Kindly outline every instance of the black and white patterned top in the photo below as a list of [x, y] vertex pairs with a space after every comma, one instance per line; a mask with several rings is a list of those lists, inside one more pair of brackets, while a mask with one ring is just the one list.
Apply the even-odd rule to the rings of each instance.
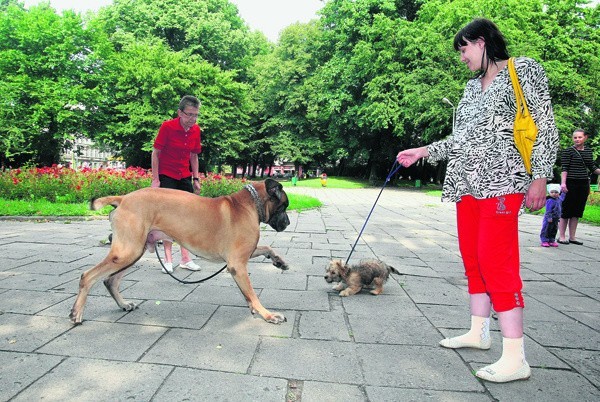
[[555, 162], [558, 148], [558, 132], [555, 124], [546, 74], [540, 64], [529, 58], [517, 58], [514, 64], [531, 114], [538, 128], [538, 133], [532, 156], [532, 177], [527, 174], [523, 161], [514, 143], [513, 126], [516, 113], [516, 99], [507, 67], [500, 71], [484, 92], [482, 92], [480, 78], [471, 79], [467, 84], [462, 98], [457, 107], [454, 133], [446, 139], [428, 145], [429, 161], [433, 163], [446, 158], [448, 163], [442, 194], [442, 201], [458, 202], [463, 195], [469, 195], [481, 199], [516, 193], [525, 193], [533, 179], [553, 177], [553, 166]]
[[583, 150], [579, 151], [573, 146], [572, 146], [563, 150], [561, 157], [562, 172], [567, 172], [567, 180], [589, 180], [589, 176], [590, 172], [594, 172], [598, 169], [593, 160], [592, 150], [589, 148], [584, 146]]

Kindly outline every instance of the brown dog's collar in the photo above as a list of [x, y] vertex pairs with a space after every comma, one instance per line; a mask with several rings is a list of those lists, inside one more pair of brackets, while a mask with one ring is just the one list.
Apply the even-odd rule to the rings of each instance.
[[247, 185], [243, 187], [248, 191], [250, 192], [251, 196], [254, 201], [258, 214], [259, 219], [259, 223], [264, 222], [262, 223], [266, 223], [265, 220], [265, 213], [263, 204], [259, 196], [257, 191], [253, 185], [251, 184], [247, 184]]

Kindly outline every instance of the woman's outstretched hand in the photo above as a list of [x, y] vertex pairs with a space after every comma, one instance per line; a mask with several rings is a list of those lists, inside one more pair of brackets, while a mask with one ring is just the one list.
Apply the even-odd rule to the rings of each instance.
[[415, 148], [409, 149], [399, 152], [396, 158], [399, 164], [405, 167], [409, 167], [420, 159], [424, 157], [428, 157], [429, 155], [426, 147]]

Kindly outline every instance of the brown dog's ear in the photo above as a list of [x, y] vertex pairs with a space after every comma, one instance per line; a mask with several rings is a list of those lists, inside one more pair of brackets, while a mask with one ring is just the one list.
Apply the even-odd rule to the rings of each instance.
[[265, 181], [265, 187], [268, 195], [275, 198], [279, 201], [281, 201], [282, 197], [282, 191], [283, 187], [280, 183], [275, 180], [268, 178]]

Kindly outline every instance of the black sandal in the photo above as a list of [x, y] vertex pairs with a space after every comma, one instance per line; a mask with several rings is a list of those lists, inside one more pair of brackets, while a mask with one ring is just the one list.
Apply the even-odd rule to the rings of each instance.
[[575, 240], [569, 240], [569, 243], [577, 245], [583, 245], [583, 242], [582, 242]]
[[569, 242], [569, 241], [566, 240], [564, 241], [558, 240], [558, 243], [563, 244], [567, 244], [568, 246]]

